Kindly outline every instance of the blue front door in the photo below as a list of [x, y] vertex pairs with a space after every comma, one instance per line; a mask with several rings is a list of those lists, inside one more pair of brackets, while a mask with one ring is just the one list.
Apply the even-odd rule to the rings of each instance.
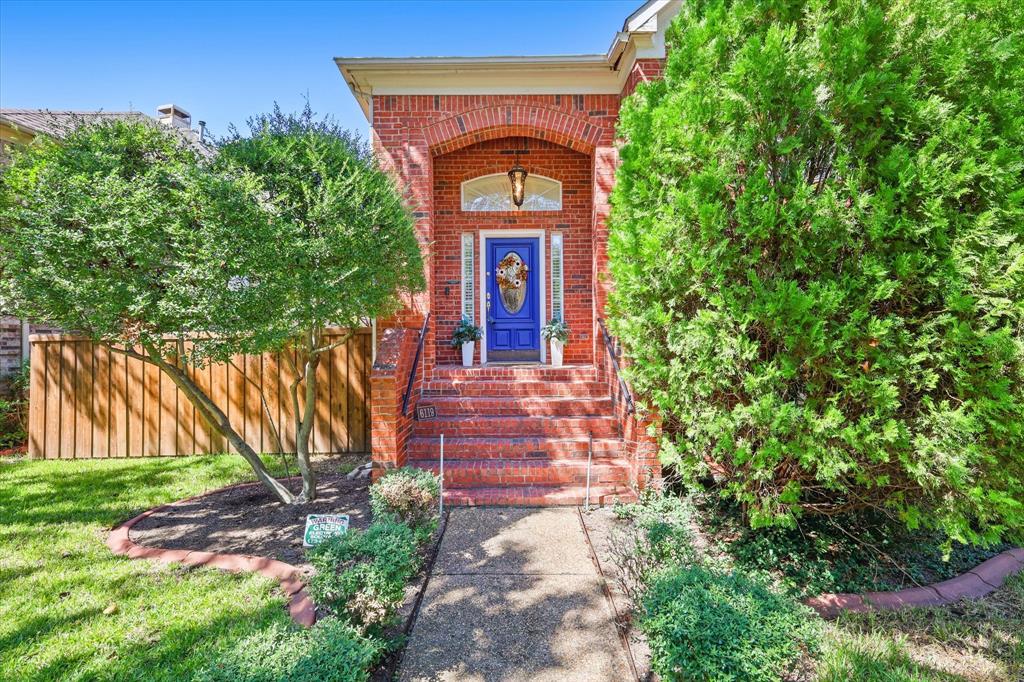
[[486, 287], [487, 361], [535, 361], [540, 359], [540, 321], [541, 303], [539, 299], [539, 240], [535, 238], [499, 238], [486, 240]]

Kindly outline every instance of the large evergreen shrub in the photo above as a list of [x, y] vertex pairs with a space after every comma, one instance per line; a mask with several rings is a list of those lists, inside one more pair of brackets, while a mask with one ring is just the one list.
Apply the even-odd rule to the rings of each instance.
[[614, 327], [632, 352], [632, 381], [660, 409], [665, 421], [665, 457], [693, 481], [717, 471], [725, 493], [743, 503], [753, 524], [792, 524], [798, 514], [875, 507], [908, 523], [938, 527], [957, 540], [1021, 539], [1024, 517], [1024, 7], [1014, 0], [794, 1], [698, 0], [685, 3], [669, 34], [670, 52], [663, 81], [644, 86], [623, 107], [620, 132], [625, 141], [613, 202], [610, 254], [615, 290], [610, 304]]

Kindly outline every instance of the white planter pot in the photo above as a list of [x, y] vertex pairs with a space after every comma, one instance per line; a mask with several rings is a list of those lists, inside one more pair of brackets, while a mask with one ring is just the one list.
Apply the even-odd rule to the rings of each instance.
[[462, 344], [461, 351], [462, 349], [462, 365], [465, 367], [469, 367], [473, 366], [473, 361], [475, 342], [470, 341]]
[[564, 342], [556, 339], [550, 339], [551, 363], [553, 367], [561, 367], [563, 364], [563, 358]]

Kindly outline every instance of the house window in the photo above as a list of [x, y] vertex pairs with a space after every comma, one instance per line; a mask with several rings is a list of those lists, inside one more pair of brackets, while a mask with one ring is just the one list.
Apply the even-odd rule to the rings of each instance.
[[550, 178], [532, 174], [527, 177], [525, 185], [525, 197], [523, 205], [518, 210], [511, 200], [510, 180], [505, 172], [471, 179], [462, 183], [462, 210], [476, 212], [499, 211], [558, 211], [562, 209], [561, 183]]

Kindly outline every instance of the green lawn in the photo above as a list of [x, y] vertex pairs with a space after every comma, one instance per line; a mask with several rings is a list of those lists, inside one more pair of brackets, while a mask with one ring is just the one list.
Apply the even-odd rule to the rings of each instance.
[[875, 682], [1000, 682], [1008, 680], [1024, 680], [1024, 573], [1009, 579], [1003, 588], [980, 600], [967, 600], [944, 607], [908, 609], [890, 612], [845, 615], [833, 623], [828, 624], [817, 679], [821, 682], [849, 682], [853, 680]]
[[253, 477], [241, 457], [228, 455], [168, 459], [69, 461], [0, 461], [0, 680], [187, 680], [217, 649], [276, 623], [288, 623], [284, 598], [274, 581], [248, 574], [236, 575], [209, 569], [188, 569], [113, 556], [104, 543], [110, 527], [153, 506]]

